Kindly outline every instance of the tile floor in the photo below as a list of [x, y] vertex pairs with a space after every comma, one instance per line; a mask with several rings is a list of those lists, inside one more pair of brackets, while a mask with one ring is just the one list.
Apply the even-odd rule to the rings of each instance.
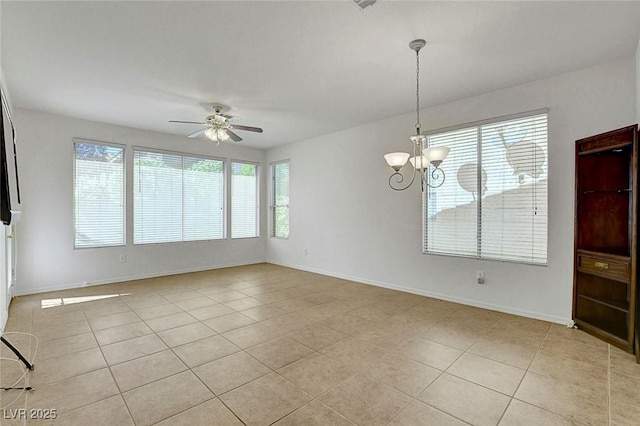
[[[6, 337], [35, 361], [36, 368], [26, 379], [34, 392], [0, 391], [1, 425], [27, 424], [100, 425], [269, 425], [449, 425], [462, 424], [485, 425], [636, 425], [640, 424], [640, 369], [633, 357], [578, 330], [565, 327], [267, 264], [255, 265], [63, 291], [16, 298], [11, 305]], [[22, 373], [17, 362], [4, 359], [0, 362], [1, 386], [10, 386]], [[55, 408], [56, 420], [12, 420], [22, 407], [29, 418]], [[10, 332], [33, 333], [38, 339], [38, 347], [26, 336]], [[11, 359], [12, 354], [2, 346], [0, 356]]]

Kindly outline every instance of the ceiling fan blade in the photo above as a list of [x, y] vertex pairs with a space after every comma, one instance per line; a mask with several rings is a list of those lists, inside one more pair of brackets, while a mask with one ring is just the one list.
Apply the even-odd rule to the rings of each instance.
[[170, 123], [176, 123], [193, 124], [205, 125], [208, 123], [202, 122], [197, 122], [187, 121], [183, 121], [169, 120]]
[[188, 135], [187, 137], [189, 138], [193, 138], [199, 136], [204, 133], [204, 131], [208, 128], [203, 128], [193, 133]]
[[242, 138], [235, 133], [229, 129], [225, 129], [226, 132], [229, 136], [234, 142], [238, 142], [242, 141]]
[[263, 129], [256, 127], [255, 127], [240, 125], [233, 124], [232, 126], [231, 124], [231, 128], [241, 130], [254, 132], [261, 133], [263, 132]]

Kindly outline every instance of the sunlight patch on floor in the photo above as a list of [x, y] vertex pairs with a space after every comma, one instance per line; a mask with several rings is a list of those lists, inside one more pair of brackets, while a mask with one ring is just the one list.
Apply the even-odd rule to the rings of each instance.
[[132, 293], [124, 293], [120, 294], [116, 294], [98, 295], [91, 296], [69, 297], [61, 298], [43, 299], [41, 302], [41, 308], [44, 309], [58, 306], [75, 304], [105, 299], [122, 296], [130, 295]]

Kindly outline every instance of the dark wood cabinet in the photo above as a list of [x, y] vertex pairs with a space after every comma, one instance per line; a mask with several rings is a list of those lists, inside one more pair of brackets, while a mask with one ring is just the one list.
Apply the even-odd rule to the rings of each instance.
[[638, 125], [634, 125], [576, 141], [575, 249], [574, 258], [574, 286], [573, 319], [580, 328], [629, 352], [634, 352], [637, 333], [636, 292], [637, 273], [638, 145]]
[[638, 303], [638, 296], [636, 299], [636, 313], [635, 336], [635, 346], [636, 360], [640, 365], [640, 332], [639, 334], [640, 326], [640, 308], [639, 310], [640, 303]]

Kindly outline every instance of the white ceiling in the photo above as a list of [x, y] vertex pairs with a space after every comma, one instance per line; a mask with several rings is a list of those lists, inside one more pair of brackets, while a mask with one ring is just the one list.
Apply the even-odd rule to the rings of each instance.
[[171, 124], [167, 120], [202, 121], [210, 111], [208, 104], [218, 102], [230, 105], [238, 123], [265, 128], [262, 135], [238, 132], [249, 146], [265, 149], [412, 111], [415, 107], [415, 55], [407, 46], [410, 40], [423, 37], [429, 43], [421, 53], [421, 99], [423, 108], [634, 55], [640, 33], [640, 2], [439, 2], [382, 0], [362, 12], [351, 0], [334, 1], [84, 2], [1, 2], [2, 63], [14, 106], [180, 135], [198, 130], [198, 126]]

